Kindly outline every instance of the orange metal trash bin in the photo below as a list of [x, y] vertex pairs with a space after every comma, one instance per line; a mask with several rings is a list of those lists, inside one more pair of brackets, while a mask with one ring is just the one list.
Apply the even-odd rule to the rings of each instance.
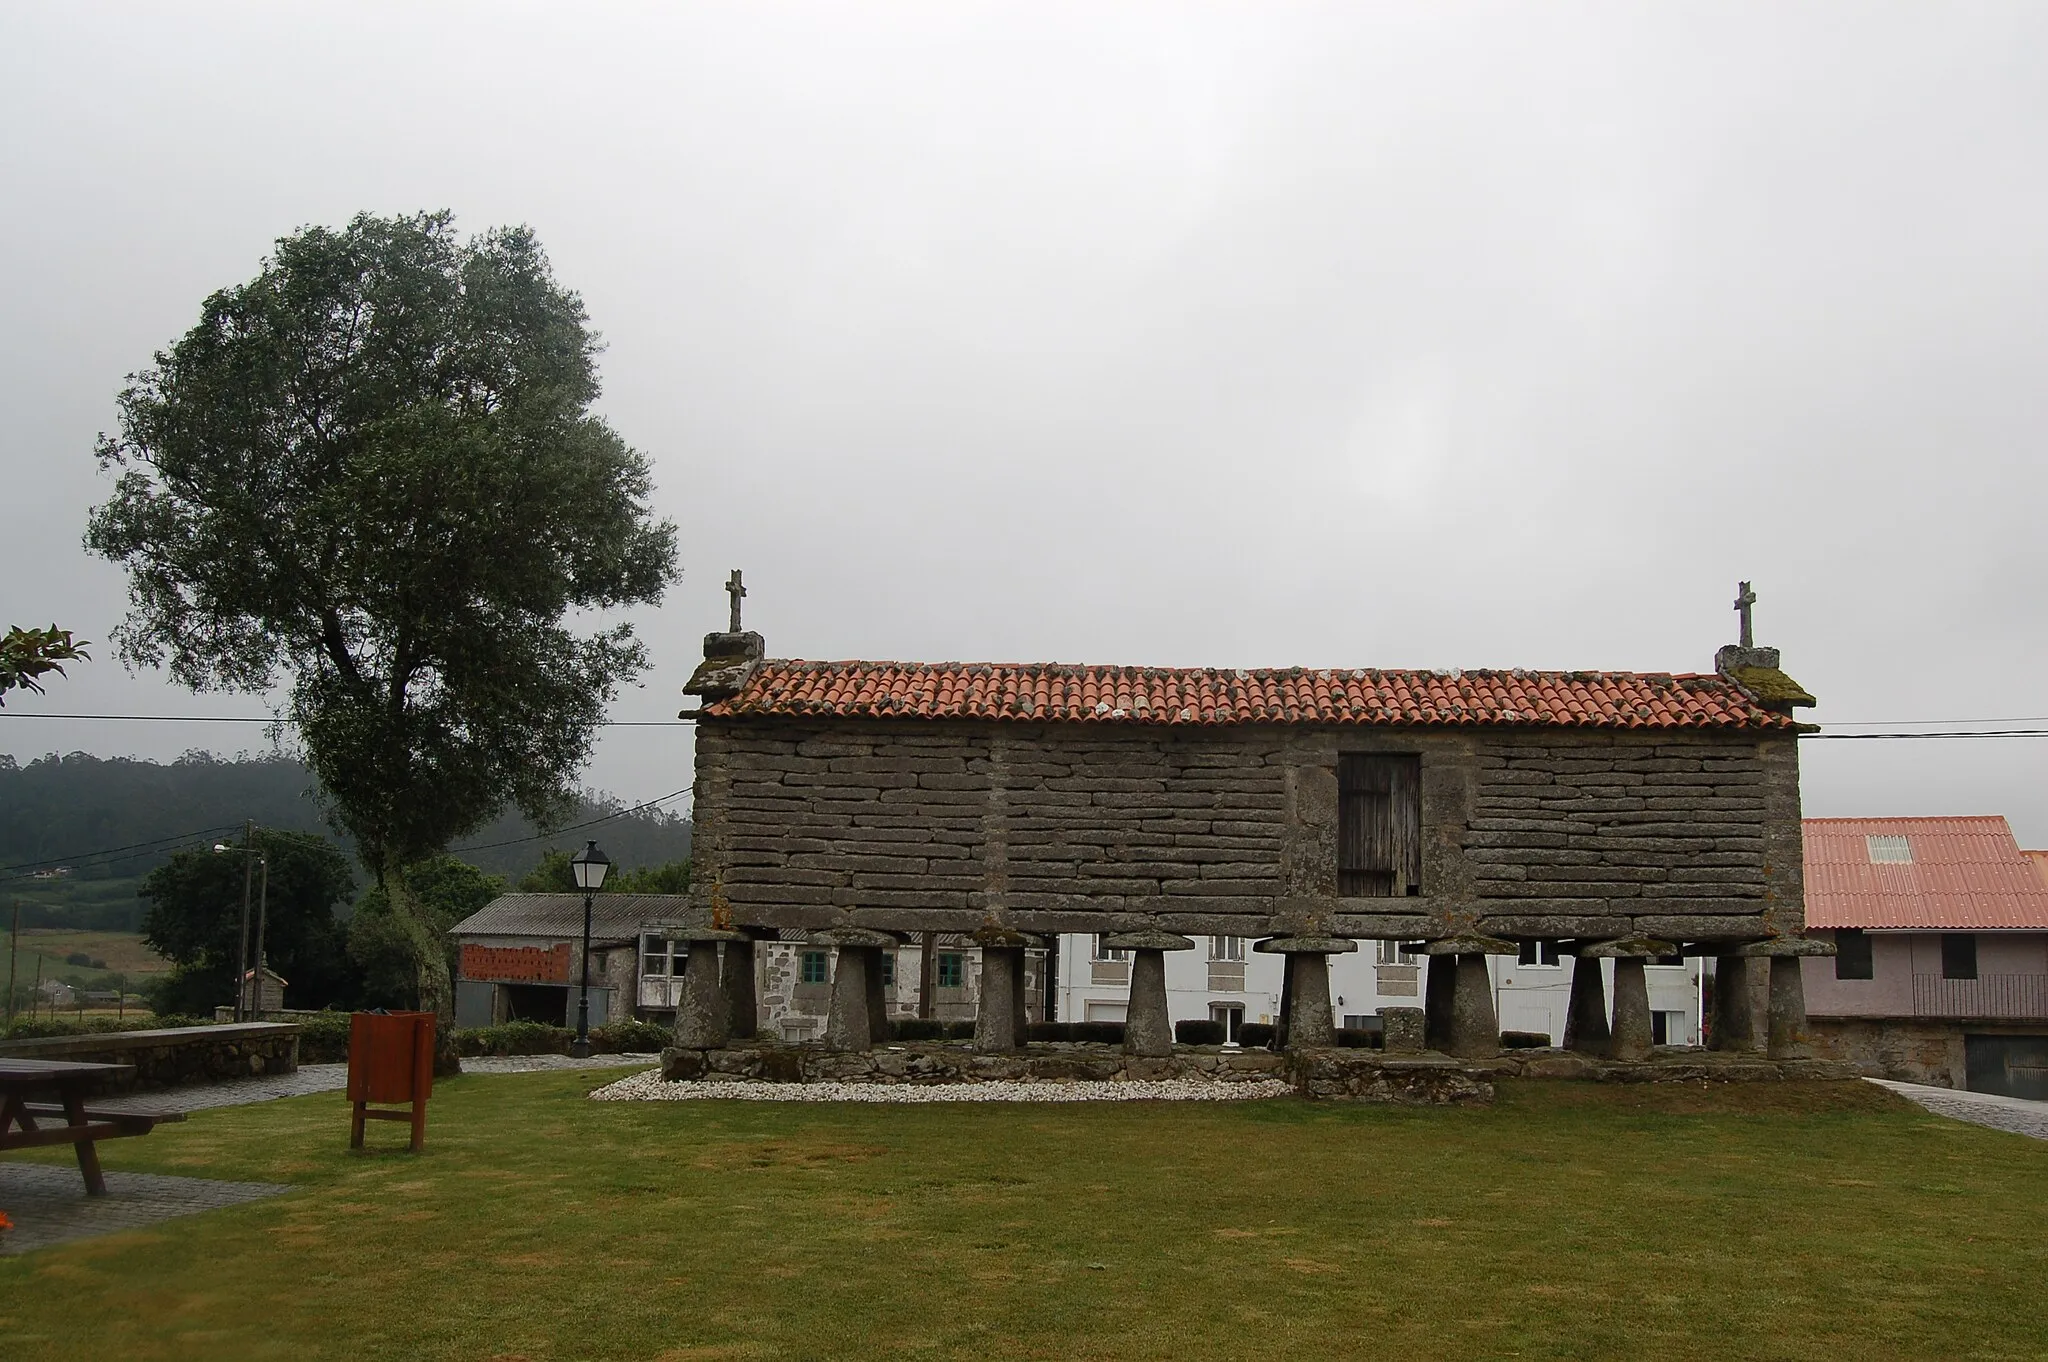
[[[412, 1151], [423, 1148], [427, 1105], [432, 1089], [436, 1015], [427, 1012], [357, 1013], [351, 1017], [347, 1098], [353, 1105], [350, 1147], [362, 1148], [366, 1119], [410, 1121]], [[409, 1105], [409, 1110], [373, 1110], [371, 1103]]]

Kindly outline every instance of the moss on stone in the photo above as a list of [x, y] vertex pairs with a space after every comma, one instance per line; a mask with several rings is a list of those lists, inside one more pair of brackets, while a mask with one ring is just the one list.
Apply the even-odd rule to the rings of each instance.
[[1762, 703], [1810, 706], [1819, 703], [1803, 686], [1779, 668], [1744, 667], [1733, 670], [1730, 674], [1733, 679]]

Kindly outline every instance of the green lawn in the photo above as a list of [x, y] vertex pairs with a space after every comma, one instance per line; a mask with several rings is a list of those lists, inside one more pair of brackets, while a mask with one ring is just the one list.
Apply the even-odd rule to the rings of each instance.
[[345, 1106], [337, 1095], [197, 1114], [150, 1137], [105, 1146], [110, 1167], [297, 1183], [287, 1197], [0, 1263], [0, 1355], [9, 1358], [683, 1359], [736, 1357], [1216, 1358], [2012, 1358], [2048, 1356], [2048, 1144], [1937, 1119], [1861, 1083], [1702, 1088], [1511, 1084], [1493, 1109], [1418, 1111], [1283, 1101], [1236, 1105], [826, 1107], [788, 1104], [598, 1104], [580, 1098], [602, 1075], [462, 1077], [438, 1091], [426, 1155], [402, 1154], [403, 1126], [372, 1126], [369, 1154], [347, 1152]]

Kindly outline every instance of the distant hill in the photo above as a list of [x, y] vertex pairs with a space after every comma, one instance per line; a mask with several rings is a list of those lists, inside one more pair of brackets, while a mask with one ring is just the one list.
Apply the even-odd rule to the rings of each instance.
[[[169, 764], [126, 758], [101, 758], [81, 753], [46, 757], [22, 766], [0, 754], [0, 888], [26, 887], [33, 872], [68, 867], [70, 882], [138, 877], [164, 862], [173, 851], [233, 834], [247, 818], [269, 828], [320, 833], [355, 851], [351, 840], [336, 833], [322, 812], [318, 783], [305, 765], [284, 757], [224, 760], [196, 750]], [[616, 865], [629, 868], [686, 859], [691, 849], [689, 819], [657, 809], [609, 819], [591, 828], [549, 835], [516, 814], [508, 814], [450, 849], [490, 873], [516, 876], [532, 868], [550, 847], [574, 848], [595, 837]], [[589, 794], [564, 824], [569, 827], [617, 813], [624, 804], [603, 794]]]

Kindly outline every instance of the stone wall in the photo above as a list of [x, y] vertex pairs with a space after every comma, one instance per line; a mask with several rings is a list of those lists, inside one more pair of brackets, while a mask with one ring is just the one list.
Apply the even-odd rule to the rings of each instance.
[[164, 1088], [258, 1076], [292, 1073], [297, 1069], [300, 1027], [294, 1023], [250, 1023], [57, 1037], [0, 1042], [0, 1057], [133, 1065], [134, 1074], [112, 1078], [95, 1090], [95, 1095]]
[[[991, 924], [1040, 933], [1164, 929], [1251, 937], [1322, 934], [1407, 940], [1476, 931], [1511, 937], [1620, 937], [1639, 934], [1693, 941], [1736, 941], [1803, 929], [1796, 741], [1786, 733], [1538, 729], [1394, 730], [1264, 727], [1177, 729], [884, 720], [723, 720], [702, 721], [697, 748], [694, 918], [789, 929], [855, 924], [893, 930], [968, 930]], [[1405, 898], [1340, 898], [1335, 891], [1339, 752], [1415, 752], [1422, 758], [1423, 894]]]
[[[1954, 1020], [1824, 1016], [1808, 1016], [1809, 1039], [1815, 1054], [1851, 1065], [1860, 1073], [1900, 1081], [1962, 1089], [1967, 1086], [1964, 1024]], [[1973, 1024], [1970, 1029], [1982, 1032], [1988, 1028]]]

